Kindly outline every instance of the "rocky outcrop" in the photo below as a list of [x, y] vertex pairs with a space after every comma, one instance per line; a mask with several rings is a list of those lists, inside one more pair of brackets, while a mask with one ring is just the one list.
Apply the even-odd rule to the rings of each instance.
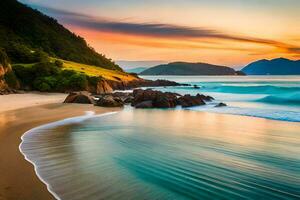
[[8, 61], [8, 58], [6, 54], [3, 50], [0, 49], [0, 94], [6, 94], [15, 93], [15, 89], [19, 89], [19, 83], [15, 76], [14, 72], [12, 70], [11, 66]]
[[103, 79], [101, 79], [101, 80], [94, 84], [89, 84], [87, 90], [88, 91], [93, 94], [97, 94], [112, 93], [113, 91], [113, 89], [109, 83], [109, 82]]
[[179, 105], [183, 107], [188, 107], [204, 105], [206, 101], [211, 101], [213, 98], [209, 96], [198, 94], [196, 96], [188, 95], [181, 96], [180, 94], [168, 92], [155, 91], [151, 89], [144, 90], [140, 89], [135, 89], [132, 93], [124, 92], [119, 92], [97, 95], [93, 97], [89, 95], [89, 93], [84, 92], [74, 93], [70, 93], [68, 97], [66, 98], [65, 103], [94, 103], [95, 106], [108, 107], [122, 107], [126, 104], [130, 104], [136, 108], [173, 108]]
[[188, 84], [181, 84], [173, 81], [163, 80], [158, 80], [152, 81], [154, 80], [137, 79], [139, 80], [127, 81], [128, 82], [122, 81], [115, 81], [107, 80], [107, 82], [113, 90], [125, 90], [137, 88], [144, 87], [158, 87], [177, 86], [188, 86]]
[[[152, 107], [157, 108], [171, 108], [176, 106], [177, 104], [177, 96], [178, 94], [166, 92], [167, 93], [164, 93], [160, 91], [154, 91], [150, 89], [145, 90], [139, 89], [133, 91], [133, 100], [131, 105], [136, 107], [138, 104], [138, 107], [140, 107], [139, 103], [140, 104], [143, 102], [151, 101], [152, 103]], [[147, 105], [150, 105], [148, 102]]]
[[124, 105], [124, 101], [119, 97], [115, 96], [111, 94], [106, 94], [108, 95], [102, 95], [104, 96], [97, 97], [97, 99], [94, 105], [96, 106], [107, 107], [123, 107]]
[[221, 103], [218, 104], [214, 107], [226, 107], [227, 105], [227, 104], [221, 102]]
[[133, 91], [133, 100], [131, 104], [133, 106], [137, 108], [150, 108], [148, 107], [157, 108], [172, 108], [178, 106], [176, 105], [180, 105], [183, 107], [190, 107], [194, 106], [205, 105], [205, 101], [212, 100], [213, 98], [205, 95], [197, 94], [196, 96], [186, 95], [182, 96], [178, 94], [174, 93], [157, 91], [154, 91], [150, 89], [145, 90], [139, 89]]
[[194, 106], [205, 105], [205, 101], [204, 100], [201, 96], [202, 95], [197, 94], [196, 96], [186, 95], [183, 96], [178, 99], [179, 104], [183, 107], [190, 107]]
[[66, 98], [64, 102], [65, 103], [70, 103], [87, 104], [93, 104], [94, 102], [94, 100], [92, 96], [87, 92], [73, 92], [69, 94]]
[[4, 90], [8, 89], [8, 86], [5, 80], [5, 74], [9, 71], [11, 70], [6, 53], [2, 50], [0, 48], [0, 91], [4, 91]]
[[152, 101], [144, 101], [142, 102], [141, 102], [135, 105], [135, 108], [153, 108], [154, 107]]

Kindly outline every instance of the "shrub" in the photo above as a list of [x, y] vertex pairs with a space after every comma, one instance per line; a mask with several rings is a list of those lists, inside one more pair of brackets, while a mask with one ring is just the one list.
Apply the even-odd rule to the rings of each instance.
[[16, 76], [13, 71], [11, 71], [7, 72], [4, 76], [4, 78], [8, 86], [12, 88], [18, 89], [19, 87], [19, 83]]
[[95, 86], [97, 85], [100, 80], [101, 82], [102, 77], [101, 76], [95, 77], [97, 76], [87, 76], [88, 82], [90, 85]]
[[36, 78], [33, 84], [34, 89], [38, 90], [39, 91], [45, 92], [56, 91], [57, 81], [58, 80], [54, 77], [50, 77], [52, 76], [48, 77], [42, 77]]
[[22, 65], [13, 65], [12, 67], [13, 71], [18, 79], [20, 80], [21, 84], [21, 85], [26, 86], [31, 86], [31, 85], [35, 78], [35, 74], [33, 72], [31, 67], [26, 67]]
[[47, 55], [44, 51], [40, 50], [31, 49], [24, 45], [16, 43], [11, 43], [11, 45], [6, 48], [7, 53], [10, 58], [11, 58], [13, 63], [30, 63], [41, 62], [45, 62], [49, 61], [48, 53]]
[[17, 77], [21, 82], [22, 87], [29, 87], [36, 90], [44, 92], [50, 92], [59, 91], [64, 92], [67, 90], [86, 90], [89, 84], [96, 85], [100, 81], [102, 77], [90, 77], [72, 70], [63, 70], [57, 66], [57, 63], [46, 62], [42, 62], [36, 64], [32, 66], [16, 65], [13, 66], [13, 70]]
[[59, 60], [55, 60], [54, 64], [58, 67], [61, 68], [63, 67], [63, 62]]
[[60, 70], [54, 63], [48, 62], [42, 62], [38, 63], [33, 66], [32, 67], [32, 71], [35, 75], [37, 77], [49, 76], [53, 75], [57, 75], [60, 71]]
[[0, 50], [0, 65], [2, 65], [4, 67], [8, 67], [9, 65], [9, 60], [7, 55], [5, 51], [1, 49]]
[[51, 87], [46, 83], [41, 81], [35, 81], [34, 84], [34, 88], [39, 91], [44, 92], [49, 92], [51, 91]]
[[87, 80], [86, 75], [80, 74], [76, 74], [72, 75], [69, 79], [68, 88], [72, 89], [73, 90], [84, 90], [86, 89], [88, 85], [88, 81]]

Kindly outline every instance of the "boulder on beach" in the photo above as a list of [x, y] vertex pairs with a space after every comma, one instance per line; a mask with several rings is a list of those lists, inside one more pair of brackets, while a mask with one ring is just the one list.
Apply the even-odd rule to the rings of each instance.
[[[132, 106], [135, 106], [142, 102], [149, 101], [151, 101], [152, 107], [155, 108], [171, 108], [176, 106], [177, 105], [176, 103], [177, 95], [176, 93], [172, 93], [166, 92], [166, 93], [159, 91], [154, 91], [150, 89], [145, 90], [139, 89], [133, 91], [133, 97]], [[149, 103], [148, 106], [150, 105]]]
[[136, 104], [135, 107], [136, 108], [153, 108], [153, 104], [152, 101], [143, 101], [141, 102]]
[[227, 104], [221, 102], [221, 103], [218, 104], [214, 107], [223, 107], [227, 106]]
[[69, 94], [64, 101], [64, 103], [70, 103], [87, 104], [93, 104], [94, 102], [93, 97], [87, 92], [73, 92]]
[[183, 107], [190, 107], [194, 106], [205, 105], [205, 103], [203, 99], [200, 95], [194, 96], [189, 95], [185, 95], [179, 98], [178, 99], [178, 104], [179, 104]]
[[123, 107], [124, 105], [124, 104], [121, 98], [117, 97], [112, 96], [114, 95], [108, 94], [110, 95], [106, 95], [99, 97], [97, 98], [99, 98], [95, 103], [94, 105], [96, 106], [107, 107]]
[[214, 98], [210, 96], [208, 96], [201, 94], [199, 94], [195, 95], [199, 98], [200, 98], [205, 101], [210, 101], [214, 100]]
[[[137, 89], [133, 91], [133, 97], [132, 106], [137, 107], [137, 104], [139, 108], [144, 107], [150, 108], [148, 107], [152, 106], [154, 108], [173, 108], [177, 106], [177, 105], [181, 105], [183, 107], [187, 107], [205, 105], [205, 101], [209, 101], [213, 100], [213, 98], [209, 96], [198, 94], [195, 96], [188, 95], [180, 96], [182, 95], [176, 93], [168, 92], [155, 91], [150, 89], [145, 90], [139, 89]], [[145, 102], [147, 102], [146, 106]], [[143, 103], [140, 105], [138, 104]]]

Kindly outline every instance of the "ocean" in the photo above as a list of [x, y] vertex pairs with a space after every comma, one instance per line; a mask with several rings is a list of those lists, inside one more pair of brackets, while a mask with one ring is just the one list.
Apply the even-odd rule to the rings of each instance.
[[[193, 85], [190, 87], [178, 87], [154, 88], [157, 90], [175, 92], [181, 94], [193, 94], [202, 93], [214, 97], [216, 100], [206, 106], [202, 106], [191, 108], [192, 110], [231, 114], [252, 116], [277, 120], [300, 122], [300, 76], [144, 76], [143, 78], [154, 80], [159, 79], [165, 79], [175, 81], [181, 83], [187, 83]], [[215, 108], [216, 102], [223, 102], [227, 104], [227, 107], [219, 108]], [[194, 89], [194, 85], [201, 87], [198, 89]]]
[[[160, 90], [195, 94], [199, 92], [213, 96], [216, 100], [206, 106], [187, 109], [152, 109], [142, 110], [126, 107], [122, 111], [100, 115], [96, 115], [90, 112], [83, 116], [68, 119], [48, 124], [32, 129], [23, 135], [20, 150], [28, 161], [34, 165], [37, 175], [47, 186], [49, 191], [58, 199], [64, 200], [135, 199], [157, 200], [174, 199], [264, 199], [268, 200], [279, 199], [300, 199], [300, 140], [299, 103], [295, 97], [299, 94], [299, 77], [216, 77], [161, 77], [185, 83], [197, 84], [201, 89], [195, 89], [191, 87], [181, 87], [159, 88]], [[213, 108], [219, 102], [225, 102], [229, 106], [224, 108]], [[215, 112], [228, 113], [228, 114], [215, 114]], [[242, 115], [258, 116], [256, 117], [240, 116]], [[270, 121], [264, 118], [276, 119]]]

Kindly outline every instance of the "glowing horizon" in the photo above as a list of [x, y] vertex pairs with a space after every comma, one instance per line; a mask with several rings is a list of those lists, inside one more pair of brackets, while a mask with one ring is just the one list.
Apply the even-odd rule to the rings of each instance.
[[64, 5], [68, 5], [67, 9], [61, 9], [61, 1], [55, 0], [51, 1], [29, 0], [22, 1], [55, 18], [72, 31], [85, 38], [87, 42], [99, 52], [115, 60], [151, 60], [205, 62], [235, 67], [239, 67], [258, 59], [268, 59], [283, 57], [295, 60], [300, 58], [300, 28], [299, 24], [300, 14], [297, 10], [300, 6], [300, 2], [293, 0], [284, 1], [278, 0], [261, 2], [256, 0], [251, 2], [247, 2], [239, 0], [228, 0], [216, 3], [218, 1], [173, 0], [172, 5], [165, 0], [142, 1], [130, 0], [126, 3], [118, 0], [110, 1], [99, 1], [91, 0], [87, 2], [64, 0]]

